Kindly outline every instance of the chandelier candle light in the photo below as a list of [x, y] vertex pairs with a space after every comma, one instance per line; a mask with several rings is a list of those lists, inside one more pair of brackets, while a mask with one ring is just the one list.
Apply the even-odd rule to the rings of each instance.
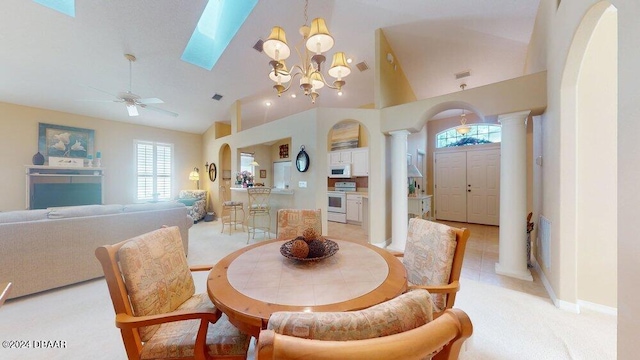
[[[456, 131], [463, 136], [470, 132], [471, 129], [470, 129], [469, 125], [466, 124], [466, 114], [464, 109], [462, 109], [461, 120], [460, 118], [461, 123], [462, 124], [456, 127]], [[460, 85], [460, 89], [461, 88], [463, 92], [467, 84], [464, 84], [464, 83]]]
[[274, 26], [269, 37], [263, 44], [263, 52], [272, 59], [269, 63], [271, 70], [268, 77], [276, 83], [273, 87], [277, 92], [279, 97], [291, 87], [291, 80], [297, 76], [301, 76], [300, 81], [300, 87], [314, 104], [319, 95], [318, 90], [325, 86], [338, 91], [338, 95], [342, 95], [342, 88], [346, 82], [342, 79], [351, 73], [344, 52], [338, 52], [334, 54], [332, 64], [327, 73], [336, 79], [332, 85], [327, 83], [321, 71], [321, 66], [327, 60], [323, 53], [328, 51], [334, 46], [334, 40], [327, 27], [324, 18], [316, 18], [312, 20], [310, 27], [306, 25], [308, 19], [307, 14], [308, 0], [306, 0], [304, 13], [306, 23], [299, 29], [305, 45], [304, 56], [295, 48], [303, 64], [297, 64], [288, 70], [285, 61], [290, 56], [291, 52], [286, 40], [284, 29], [279, 26]]

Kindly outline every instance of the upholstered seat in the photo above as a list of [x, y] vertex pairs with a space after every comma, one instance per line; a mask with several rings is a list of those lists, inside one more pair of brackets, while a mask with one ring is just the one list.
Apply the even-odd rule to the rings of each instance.
[[178, 196], [177, 201], [185, 204], [189, 210], [189, 215], [193, 218], [194, 222], [198, 222], [205, 217], [207, 212], [206, 210], [207, 194], [207, 190], [181, 190]]
[[427, 290], [432, 294], [436, 316], [446, 309], [452, 308], [454, 303], [456, 294], [459, 289], [459, 279], [467, 240], [470, 234], [468, 229], [460, 229], [442, 224], [412, 217], [409, 221], [407, 242], [403, 257], [403, 263], [407, 271], [407, 276], [409, 283], [409, 289], [423, 288]]
[[432, 299], [426, 290], [415, 290], [401, 295], [384, 303], [363, 310], [348, 312], [276, 312], [271, 315], [266, 330], [261, 331], [257, 348], [258, 360], [269, 359], [378, 359], [426, 359], [435, 354], [435, 359], [456, 359], [463, 341], [472, 334], [472, 326], [470, 320], [462, 310], [448, 310], [448, 315], [433, 321], [432, 310]]
[[[195, 294], [195, 288], [177, 227], [171, 227], [157, 230], [114, 245], [107, 245], [97, 248], [96, 255], [102, 265], [116, 315], [116, 327], [120, 328], [128, 359], [246, 359], [250, 338], [230, 324], [227, 317], [213, 305], [206, 294]], [[199, 267], [193, 270], [206, 270], [212, 267]]]
[[277, 239], [292, 239], [302, 234], [305, 229], [309, 228], [313, 228], [318, 234], [322, 234], [322, 225], [321, 210], [319, 209], [314, 210], [310, 209], [279, 209], [277, 213], [276, 234]]

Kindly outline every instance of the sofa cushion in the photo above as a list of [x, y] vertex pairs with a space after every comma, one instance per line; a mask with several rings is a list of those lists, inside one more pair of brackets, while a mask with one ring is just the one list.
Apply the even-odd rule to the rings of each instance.
[[129, 204], [124, 206], [123, 212], [128, 213], [128, 212], [149, 211], [164, 209], [174, 208], [179, 207], [184, 207], [185, 205], [181, 203], [170, 201], [165, 201], [163, 202], [151, 203]]
[[71, 218], [80, 217], [105, 215], [121, 213], [123, 209], [123, 206], [118, 204], [113, 204], [111, 205], [88, 205], [64, 207], [49, 208], [48, 219], [54, 219]]
[[16, 211], [0, 212], [0, 223], [8, 223], [23, 222], [30, 221], [43, 220], [47, 219], [47, 215], [49, 212], [49, 210], [43, 209], [41, 210], [22, 210]]

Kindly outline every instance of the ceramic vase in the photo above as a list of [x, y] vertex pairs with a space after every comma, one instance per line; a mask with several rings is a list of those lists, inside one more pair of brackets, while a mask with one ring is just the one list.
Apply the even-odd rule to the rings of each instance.
[[45, 159], [43, 155], [39, 152], [37, 152], [32, 158], [33, 165], [44, 165]]

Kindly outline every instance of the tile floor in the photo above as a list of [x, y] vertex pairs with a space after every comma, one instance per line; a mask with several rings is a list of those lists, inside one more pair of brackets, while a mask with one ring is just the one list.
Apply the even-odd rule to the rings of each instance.
[[[448, 225], [456, 227], [467, 227], [470, 231], [470, 237], [467, 244], [461, 277], [491, 284], [545, 298], [550, 298], [540, 278], [535, 270], [531, 269], [533, 281], [526, 281], [495, 274], [495, 264], [498, 260], [499, 248], [499, 227], [475, 224], [439, 221]], [[328, 222], [329, 226], [327, 235], [351, 240], [368, 241], [368, 237], [360, 226], [333, 222]]]

